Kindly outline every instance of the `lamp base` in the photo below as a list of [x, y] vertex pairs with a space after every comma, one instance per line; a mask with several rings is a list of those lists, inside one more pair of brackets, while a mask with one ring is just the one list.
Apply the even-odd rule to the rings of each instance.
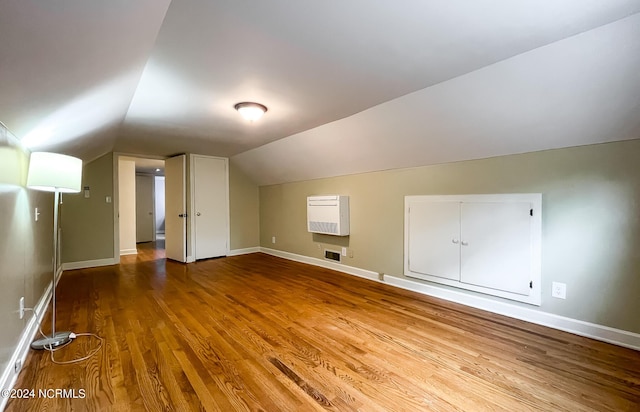
[[67, 343], [71, 341], [71, 336], [72, 332], [68, 331], [62, 332], [56, 332], [54, 336], [50, 336], [42, 339], [37, 340], [31, 343], [31, 348], [37, 350], [42, 350], [46, 349], [49, 350], [58, 347]]

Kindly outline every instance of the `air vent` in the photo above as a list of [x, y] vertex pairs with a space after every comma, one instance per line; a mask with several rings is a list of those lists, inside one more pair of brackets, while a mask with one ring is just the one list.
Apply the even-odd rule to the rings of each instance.
[[308, 223], [309, 231], [317, 233], [332, 234], [338, 234], [338, 224], [334, 222], [323, 222], [309, 221]]
[[341, 256], [340, 252], [337, 251], [325, 250], [325, 256], [324, 254], [325, 259], [334, 261], [339, 262], [341, 261]]

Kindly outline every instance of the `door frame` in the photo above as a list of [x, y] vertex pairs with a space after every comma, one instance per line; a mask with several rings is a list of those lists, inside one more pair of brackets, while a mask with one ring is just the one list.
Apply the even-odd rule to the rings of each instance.
[[166, 157], [162, 156], [146, 155], [123, 152], [113, 152], [113, 189], [112, 198], [114, 229], [113, 227], [114, 239], [113, 258], [114, 264], [120, 264], [120, 242], [119, 219], [119, 175], [118, 168], [120, 157], [147, 158], [147, 159], [166, 160]]

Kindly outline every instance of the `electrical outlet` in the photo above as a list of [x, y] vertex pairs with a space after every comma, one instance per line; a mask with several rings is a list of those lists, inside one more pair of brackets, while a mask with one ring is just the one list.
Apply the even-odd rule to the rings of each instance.
[[276, 237], [274, 236], [273, 235], [271, 241], [274, 245], [276, 242]]
[[561, 299], [566, 299], [566, 283], [552, 282], [552, 297], [558, 298]]
[[347, 256], [347, 249], [346, 247], [342, 247], [342, 248], [341, 252], [342, 256]]
[[19, 318], [22, 319], [24, 318], [25, 305], [24, 304], [24, 297], [21, 297], [19, 301]]

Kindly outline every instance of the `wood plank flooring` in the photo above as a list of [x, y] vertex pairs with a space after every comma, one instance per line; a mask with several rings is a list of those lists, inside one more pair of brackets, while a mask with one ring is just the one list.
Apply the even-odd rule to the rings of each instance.
[[[75, 400], [59, 396], [9, 400], [6, 411], [318, 411], [323, 410], [346, 411], [640, 411], [640, 352], [630, 350], [439, 300], [355, 277], [258, 253], [204, 261], [186, 265], [164, 260], [163, 253], [146, 247], [136, 256], [123, 257], [122, 265], [65, 272], [58, 287], [58, 329], [97, 333], [105, 339], [103, 349], [88, 361], [72, 365], [54, 365], [46, 352], [31, 351], [15, 388], [75, 390]], [[58, 361], [86, 355], [96, 344], [95, 340], [80, 338], [55, 355]]]

